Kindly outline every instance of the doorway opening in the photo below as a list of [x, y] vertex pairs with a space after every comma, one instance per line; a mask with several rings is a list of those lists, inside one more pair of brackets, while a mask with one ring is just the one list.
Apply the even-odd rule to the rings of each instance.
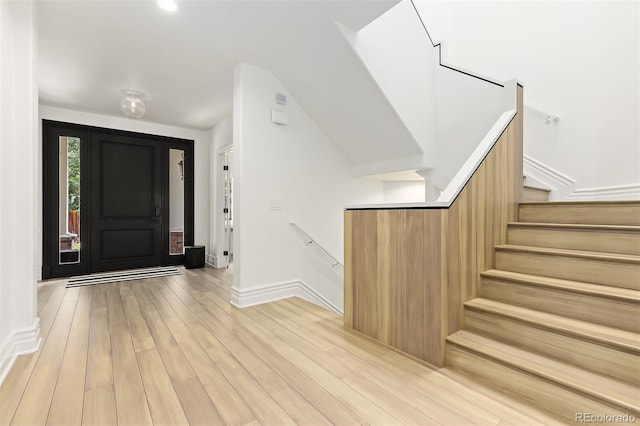
[[222, 220], [219, 220], [219, 236], [218, 248], [216, 256], [216, 267], [221, 268], [232, 268], [234, 255], [233, 233], [234, 227], [234, 195], [233, 184], [234, 180], [233, 173], [233, 147], [231, 146], [223, 149], [220, 153], [219, 164], [221, 164], [219, 176], [219, 201], [221, 208], [221, 216]]
[[184, 245], [193, 245], [194, 221], [194, 204], [193, 141], [43, 120], [43, 279], [136, 268], [182, 264]]

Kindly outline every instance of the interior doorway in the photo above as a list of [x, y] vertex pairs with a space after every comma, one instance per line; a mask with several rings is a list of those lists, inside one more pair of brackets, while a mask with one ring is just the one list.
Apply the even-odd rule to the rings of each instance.
[[183, 263], [183, 246], [193, 244], [193, 141], [43, 120], [43, 218], [43, 279], [62, 277], [98, 272]]
[[219, 176], [219, 202], [221, 206], [221, 219], [219, 222], [219, 235], [220, 235], [216, 257], [216, 267], [221, 268], [228, 268], [233, 266], [234, 250], [233, 238], [234, 228], [234, 193], [233, 184], [234, 180], [233, 165], [233, 147], [231, 146], [223, 149], [220, 153], [219, 164], [221, 164]]

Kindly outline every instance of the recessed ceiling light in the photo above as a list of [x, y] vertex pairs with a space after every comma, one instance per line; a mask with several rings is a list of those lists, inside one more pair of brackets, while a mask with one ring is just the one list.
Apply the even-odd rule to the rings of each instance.
[[158, 0], [158, 6], [164, 10], [170, 12], [175, 12], [177, 9], [177, 4], [175, 0]]

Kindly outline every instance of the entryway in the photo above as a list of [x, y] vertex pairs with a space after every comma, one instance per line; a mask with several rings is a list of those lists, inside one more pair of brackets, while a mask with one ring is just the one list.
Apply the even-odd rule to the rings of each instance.
[[107, 271], [183, 263], [183, 247], [193, 244], [194, 223], [193, 141], [44, 120], [43, 125], [43, 218], [43, 279]]

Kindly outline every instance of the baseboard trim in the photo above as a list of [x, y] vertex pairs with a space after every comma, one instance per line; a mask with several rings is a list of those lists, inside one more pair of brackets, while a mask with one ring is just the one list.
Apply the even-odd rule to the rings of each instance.
[[37, 351], [41, 343], [39, 321], [41, 319], [37, 318], [32, 326], [25, 328], [16, 330], [7, 337], [0, 347], [0, 385], [2, 384], [19, 355], [28, 354]]
[[315, 290], [301, 280], [295, 280], [286, 282], [276, 283], [260, 287], [254, 287], [246, 289], [240, 289], [234, 286], [231, 289], [231, 304], [239, 308], [243, 308], [271, 302], [292, 297], [297, 297], [340, 315], [344, 314], [340, 309]]
[[523, 158], [523, 164], [525, 168], [533, 171], [532, 176], [539, 179], [543, 177], [553, 182], [555, 186], [570, 186], [576, 183], [576, 180], [547, 165], [546, 165], [531, 157], [524, 155]]
[[629, 184], [606, 187], [586, 188], [575, 188], [577, 181], [574, 179], [550, 167], [531, 157], [524, 155], [523, 157], [524, 173], [528, 179], [531, 178], [533, 183], [541, 184], [551, 189], [550, 197], [550, 201], [579, 201], [634, 200], [640, 199], [640, 183]]
[[343, 311], [311, 287], [304, 282], [300, 282], [300, 286], [299, 289], [300, 293], [297, 297], [319, 306], [340, 315], [343, 315]]
[[569, 195], [573, 192], [576, 181], [572, 178], [546, 165], [531, 157], [523, 155], [523, 171], [526, 177], [527, 182], [532, 184], [549, 188], [551, 191], [549, 195], [549, 201], [557, 201], [566, 200]]
[[593, 188], [575, 189], [572, 193], [568, 195], [568, 199], [573, 200], [605, 200], [609, 199], [614, 200], [636, 200], [640, 199], [640, 184], [632, 184], [630, 185], [623, 185], [608, 187]]

